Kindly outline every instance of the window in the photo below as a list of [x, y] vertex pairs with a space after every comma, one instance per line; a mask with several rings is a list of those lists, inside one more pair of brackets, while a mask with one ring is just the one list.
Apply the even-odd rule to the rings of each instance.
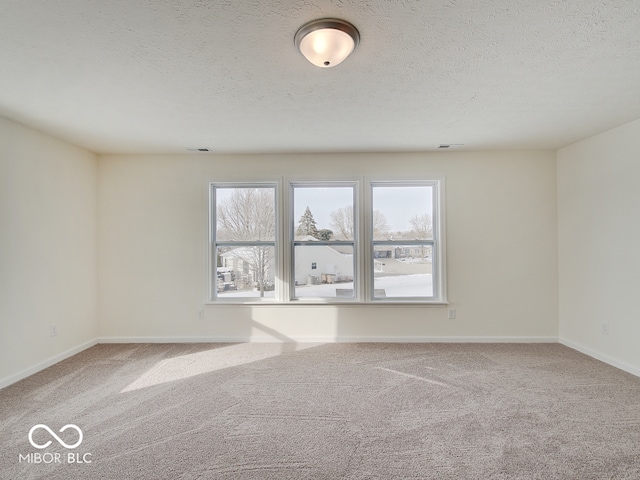
[[277, 244], [276, 185], [248, 184], [244, 185], [226, 184], [211, 184], [211, 203], [212, 219], [211, 226], [212, 270], [211, 299], [274, 298], [275, 290]]
[[293, 212], [291, 226], [292, 230], [291, 235], [293, 247], [292, 277], [294, 281], [292, 299], [327, 298], [354, 299], [356, 295], [354, 285], [356, 281], [355, 268], [356, 259], [355, 232], [357, 227], [355, 201], [355, 184], [349, 183], [298, 183], [292, 184]]
[[438, 264], [434, 264], [437, 234], [434, 230], [438, 224], [437, 211], [435, 207], [438, 203], [435, 183], [393, 183], [377, 182], [371, 184], [372, 205], [371, 214], [371, 247], [373, 254], [371, 260], [373, 299], [392, 298], [412, 300], [432, 300], [438, 297], [439, 281], [434, 282], [434, 272], [437, 276]]
[[215, 301], [331, 302], [411, 302], [441, 304], [446, 302], [443, 229], [443, 180], [397, 181], [365, 180], [319, 182], [301, 181], [289, 182], [284, 179], [276, 183], [212, 183], [210, 191], [210, 300]]

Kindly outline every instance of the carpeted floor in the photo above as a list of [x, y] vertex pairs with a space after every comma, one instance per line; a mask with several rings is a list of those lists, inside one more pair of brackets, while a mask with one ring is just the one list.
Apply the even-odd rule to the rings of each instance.
[[[0, 477], [4, 479], [377, 479], [640, 479], [640, 379], [557, 344], [141, 344], [137, 345], [99, 345], [0, 391]], [[74, 427], [59, 431], [67, 424], [77, 425], [83, 434], [81, 445], [71, 449], [81, 438]]]

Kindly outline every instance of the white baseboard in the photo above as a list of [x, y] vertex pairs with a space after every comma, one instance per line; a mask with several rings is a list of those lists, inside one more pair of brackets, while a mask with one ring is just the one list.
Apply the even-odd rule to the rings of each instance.
[[236, 337], [212, 336], [166, 337], [100, 337], [97, 342], [102, 344], [125, 343], [278, 343], [287, 342], [310, 343], [558, 343], [558, 337], [539, 337], [481, 336], [391, 336], [380, 336], [370, 337], [360, 336], [338, 337], [308, 336], [286, 336], [281, 337], [269, 336], [240, 336]]
[[[154, 336], [150, 337], [102, 337], [88, 341], [10, 376], [0, 379], [0, 389], [8, 386], [98, 344], [137, 343], [282, 343], [286, 342], [309, 343], [558, 343], [558, 337], [539, 337], [479, 336], [380, 336], [370, 337], [360, 336], [338, 337], [306, 336], [284, 336], [280, 337], [264, 336], [246, 336], [230, 337], [218, 336], [158, 337]], [[605, 358], [573, 344], [561, 341], [559, 342], [640, 377], [640, 370], [612, 359]]]
[[[138, 337], [98, 337], [98, 344], [125, 344], [138, 343], [142, 344], [147, 343], [242, 343], [250, 341], [246, 339], [237, 337], [221, 337], [205, 336], [171, 337], [142, 336]], [[269, 340], [273, 342], [275, 340]]]
[[387, 337], [383, 336], [367, 337], [362, 336], [342, 337], [300, 336], [276, 338], [269, 336], [253, 336], [231, 337], [209, 336], [169, 337], [154, 337], [102, 337], [88, 341], [10, 376], [0, 379], [0, 389], [8, 386], [98, 344], [131, 343], [279, 343], [288, 342], [311, 343], [559, 343], [608, 364], [634, 375], [640, 377], [640, 368], [594, 350], [567, 339], [555, 337], [505, 336], [395, 336]]
[[560, 338], [559, 343], [580, 352], [596, 359], [634, 375], [640, 377], [640, 368], [634, 366], [610, 356], [598, 352], [592, 349], [564, 338]]
[[1, 389], [32, 375], [53, 365], [59, 362], [75, 355], [97, 344], [98, 340], [94, 339], [89, 341], [63, 352], [52, 357], [35, 365], [10, 376], [0, 379], [0, 389]]
[[508, 336], [422, 336], [418, 337], [412, 336], [396, 336], [392, 337], [343, 337], [332, 340], [335, 342], [353, 342], [396, 343], [558, 343], [558, 337], [530, 337], [520, 336], [516, 337]]

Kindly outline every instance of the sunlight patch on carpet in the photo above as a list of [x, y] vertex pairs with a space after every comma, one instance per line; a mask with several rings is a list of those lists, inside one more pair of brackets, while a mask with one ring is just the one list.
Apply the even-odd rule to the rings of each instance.
[[376, 367], [377, 369], [397, 374], [403, 376], [415, 379], [429, 383], [445, 387], [450, 387], [450, 385], [434, 380], [419, 376], [402, 372], [395, 370], [383, 367]]
[[120, 392], [123, 393], [139, 389], [188, 378], [195, 376], [274, 357], [294, 351], [299, 351], [322, 345], [324, 343], [271, 343], [257, 344], [241, 343], [176, 357], [163, 360], [159, 362]]

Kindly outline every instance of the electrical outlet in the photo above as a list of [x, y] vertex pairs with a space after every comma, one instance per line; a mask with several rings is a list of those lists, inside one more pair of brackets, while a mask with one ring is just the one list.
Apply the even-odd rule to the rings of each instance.
[[198, 319], [204, 319], [204, 311], [205, 310], [202, 309], [198, 310]]
[[50, 336], [52, 337], [57, 335], [57, 325], [52, 324], [51, 326], [50, 324]]
[[604, 335], [608, 335], [609, 333], [609, 326], [607, 323], [603, 323], [602, 325], [601, 323], [601, 333]]
[[456, 310], [452, 308], [451, 308], [449, 309], [448, 310], [448, 319], [455, 319], [456, 317]]

